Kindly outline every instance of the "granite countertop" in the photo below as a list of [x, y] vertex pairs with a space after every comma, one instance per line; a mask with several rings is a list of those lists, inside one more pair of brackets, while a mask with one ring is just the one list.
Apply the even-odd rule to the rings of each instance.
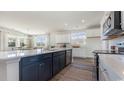
[[55, 49], [45, 50], [39, 49], [27, 50], [23, 50], [9, 51], [1, 51], [0, 54], [0, 60], [8, 60], [18, 58], [30, 56], [42, 54], [51, 53], [55, 52], [60, 51], [71, 49], [72, 48], [57, 48], [59, 49]]
[[115, 52], [108, 50], [96, 50], [94, 51], [93, 52], [93, 53], [102, 54], [115, 54], [124, 55], [124, 52], [117, 52], [119, 51]]

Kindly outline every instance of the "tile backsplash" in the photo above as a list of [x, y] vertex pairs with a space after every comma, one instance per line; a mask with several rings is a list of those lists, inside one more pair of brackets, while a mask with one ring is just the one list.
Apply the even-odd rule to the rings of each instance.
[[120, 47], [124, 47], [124, 36], [121, 36], [121, 37], [111, 40], [109, 40], [109, 47], [113, 45]]

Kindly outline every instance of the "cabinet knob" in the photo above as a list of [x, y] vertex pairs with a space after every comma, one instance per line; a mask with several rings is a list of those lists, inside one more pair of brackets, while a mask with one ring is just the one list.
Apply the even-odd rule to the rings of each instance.
[[104, 72], [108, 71], [106, 70], [108, 69], [103, 69]]
[[40, 66], [43, 66], [45, 64], [40, 64]]

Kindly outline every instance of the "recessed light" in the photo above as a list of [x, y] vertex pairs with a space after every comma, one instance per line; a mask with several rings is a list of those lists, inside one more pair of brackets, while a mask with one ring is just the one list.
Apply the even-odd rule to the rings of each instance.
[[83, 23], [86, 21], [83, 19], [80, 21]]
[[66, 23], [63, 25], [68, 26], [68, 24]]

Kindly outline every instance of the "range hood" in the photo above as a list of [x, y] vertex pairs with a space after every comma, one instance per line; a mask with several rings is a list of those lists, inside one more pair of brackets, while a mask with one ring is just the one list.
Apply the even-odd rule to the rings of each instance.
[[124, 30], [120, 29], [111, 29], [103, 33], [104, 36], [108, 36], [117, 35], [122, 35], [120, 34], [124, 33]]
[[120, 35], [123, 31], [124, 33], [124, 30], [122, 30], [121, 25], [121, 11], [112, 11], [114, 12], [110, 12], [109, 16], [107, 17], [103, 25], [103, 35], [105, 36], [118, 35]]

